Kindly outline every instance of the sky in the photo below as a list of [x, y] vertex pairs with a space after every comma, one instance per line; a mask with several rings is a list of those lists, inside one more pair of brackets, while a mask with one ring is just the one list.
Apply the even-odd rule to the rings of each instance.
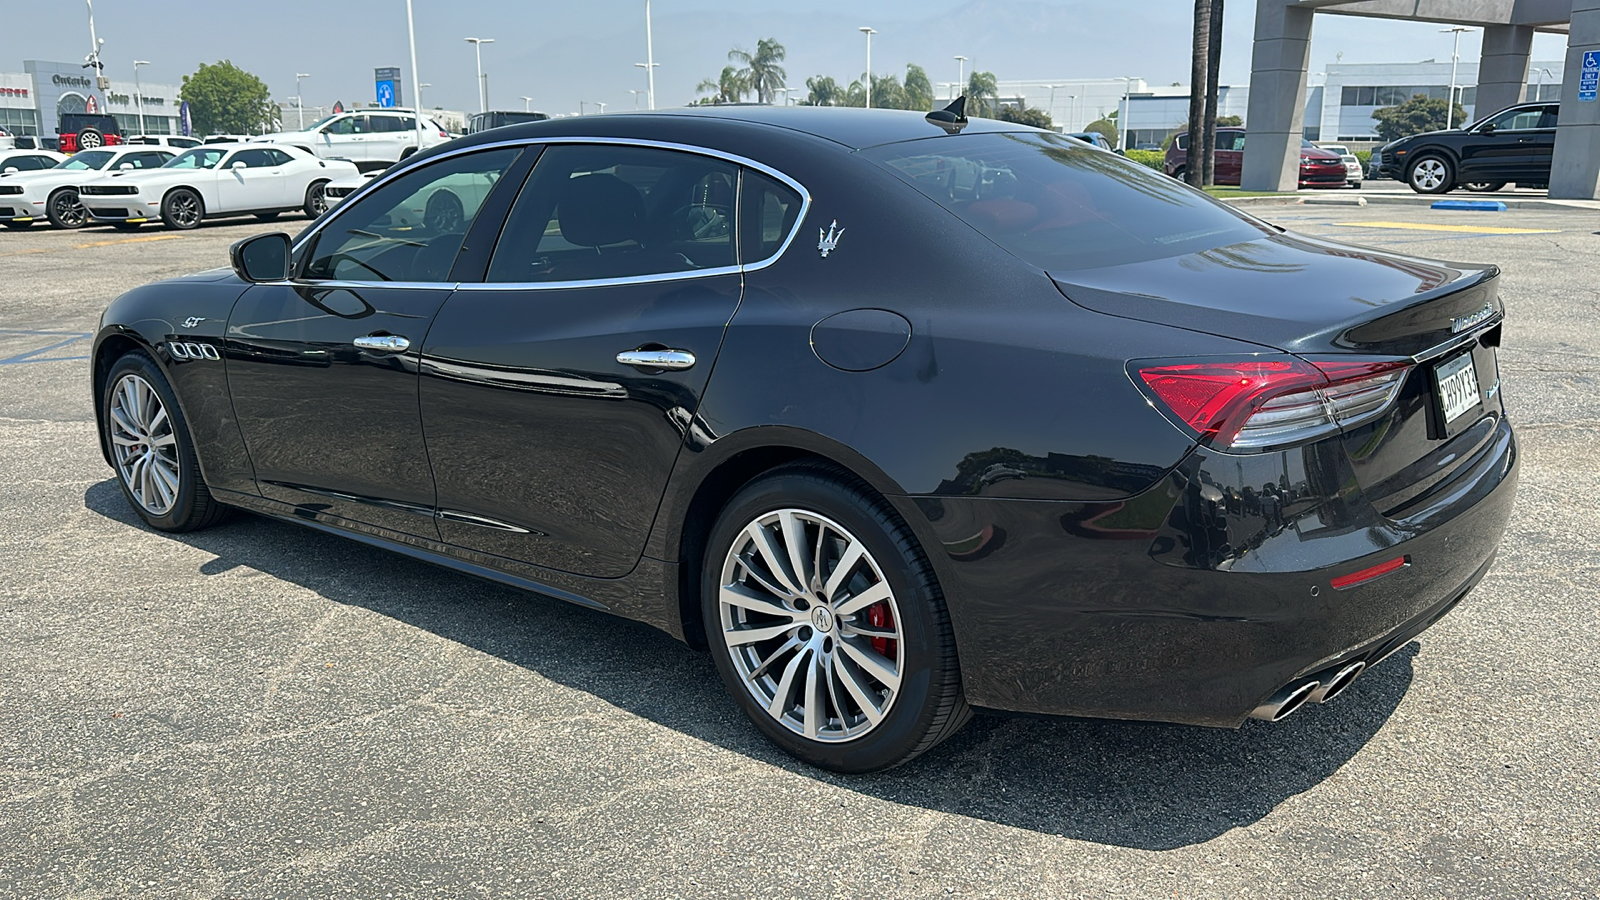
[[[788, 84], [802, 90], [806, 76], [829, 74], [845, 84], [865, 70], [862, 25], [873, 27], [872, 61], [875, 73], [903, 73], [907, 62], [924, 66], [935, 83], [956, 80], [957, 54], [1003, 81], [1138, 77], [1155, 86], [1188, 81], [1192, 2], [1151, 0], [1140, 3], [1081, 0], [865, 0], [855, 3], [802, 3], [767, 0], [652, 0], [657, 105], [678, 106], [696, 97], [696, 84], [721, 72], [728, 50], [771, 37], [786, 45]], [[200, 0], [97, 0], [93, 11], [108, 75], [131, 81], [134, 58], [151, 61], [140, 73], [145, 82], [177, 84], [200, 63], [228, 59], [264, 80], [277, 100], [294, 96], [296, 72], [310, 73], [301, 86], [307, 107], [373, 99], [373, 67], [398, 65], [405, 74], [404, 97], [412, 102], [404, 0], [290, 0], [245, 4]], [[492, 109], [534, 108], [558, 115], [603, 102], [611, 112], [644, 103], [645, 71], [633, 64], [645, 61], [644, 0], [585, 0], [579, 3], [517, 0], [413, 0], [425, 105], [474, 112], [478, 105], [472, 37], [493, 38], [482, 50]], [[1436, 25], [1318, 15], [1313, 35], [1312, 76], [1339, 58], [1345, 63], [1450, 60], [1452, 38]], [[87, 5], [69, 0], [7, 3], [0, 38], [0, 71], [22, 72], [24, 59], [81, 61], [89, 48]], [[1234, 0], [1226, 12], [1222, 83], [1247, 85], [1255, 4]], [[1564, 36], [1538, 35], [1533, 58], [1552, 61], [1565, 55]], [[1461, 37], [1461, 59], [1475, 62], [1480, 47], [1476, 32]]]

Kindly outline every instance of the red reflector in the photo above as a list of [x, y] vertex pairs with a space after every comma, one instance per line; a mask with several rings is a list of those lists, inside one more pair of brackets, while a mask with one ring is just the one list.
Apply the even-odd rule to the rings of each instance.
[[1384, 563], [1343, 576], [1331, 579], [1331, 586], [1336, 589], [1346, 589], [1372, 580], [1410, 565], [1407, 557], [1401, 557]]

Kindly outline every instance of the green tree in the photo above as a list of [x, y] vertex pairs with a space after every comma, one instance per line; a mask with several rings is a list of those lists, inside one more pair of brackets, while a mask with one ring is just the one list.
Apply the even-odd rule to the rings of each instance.
[[259, 78], [239, 68], [226, 59], [211, 65], [202, 63], [194, 74], [183, 76], [179, 97], [190, 104], [194, 128], [198, 134], [230, 133], [234, 134], [257, 133], [277, 121], [277, 107], [269, 101], [269, 89]]
[[[1390, 141], [1429, 131], [1443, 130], [1446, 126], [1448, 110], [1445, 99], [1429, 99], [1425, 94], [1417, 94], [1401, 105], [1376, 109], [1371, 116], [1378, 122], [1377, 131], [1381, 140]], [[1462, 106], [1457, 103], [1454, 107], [1454, 121], [1460, 123], [1466, 122], [1466, 115]]]
[[808, 90], [808, 95], [801, 105], [818, 106], [827, 106], [842, 105], [846, 92], [831, 76], [816, 76], [805, 79]]
[[904, 81], [904, 90], [906, 97], [906, 108], [923, 111], [931, 111], [935, 106], [934, 88], [925, 70], [916, 64], [908, 64]]
[[997, 118], [1001, 121], [1022, 124], [1044, 129], [1053, 129], [1052, 119], [1045, 111], [1034, 108], [1001, 106], [998, 111]]
[[1090, 123], [1083, 131], [1090, 132], [1098, 132], [1106, 137], [1109, 143], [1114, 147], [1118, 146], [1118, 127], [1109, 115]]
[[1241, 116], [1220, 116], [1215, 119], [1215, 124], [1219, 127], [1236, 127], [1242, 125], [1243, 121]]
[[996, 77], [992, 72], [982, 72], [974, 71], [969, 79], [966, 91], [966, 113], [970, 116], [993, 117], [998, 106], [998, 89]]
[[696, 90], [700, 92], [710, 92], [712, 96], [702, 99], [711, 104], [735, 103], [740, 102], [751, 89], [739, 71], [732, 65], [724, 67], [717, 79], [705, 79], [697, 85]]
[[786, 71], [778, 64], [786, 58], [786, 48], [774, 38], [759, 39], [754, 53], [736, 48], [728, 53], [728, 59], [743, 65], [737, 74], [746, 89], [755, 93], [759, 102], [770, 103], [778, 90], [786, 86]]

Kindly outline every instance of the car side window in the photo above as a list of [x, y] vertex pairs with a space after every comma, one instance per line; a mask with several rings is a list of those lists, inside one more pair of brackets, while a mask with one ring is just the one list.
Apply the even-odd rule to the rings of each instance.
[[397, 116], [381, 115], [371, 115], [368, 119], [372, 133], [400, 132], [400, 120]]
[[293, 162], [293, 157], [281, 150], [273, 148], [264, 151], [271, 159], [273, 165], [278, 166], [284, 165]]
[[224, 167], [230, 168], [242, 163], [245, 167], [254, 168], [266, 168], [274, 165], [270, 156], [264, 149], [250, 149], [236, 152]]
[[161, 166], [169, 159], [170, 155], [153, 152], [138, 152], [125, 157], [123, 161], [131, 162], [136, 169], [157, 168]]
[[355, 133], [354, 116], [336, 120], [327, 125], [322, 129], [323, 133], [334, 135], [346, 135]]
[[486, 280], [501, 283], [568, 281], [639, 277], [733, 266], [735, 262], [734, 227], [738, 169], [734, 164], [698, 154], [652, 148], [597, 145], [555, 145], [544, 152], [516, 199], [491, 259]]
[[794, 227], [802, 208], [802, 197], [787, 185], [762, 173], [745, 169], [741, 191], [742, 207], [740, 211], [741, 233], [741, 255], [746, 265], [771, 258], [779, 251]]
[[390, 282], [445, 282], [484, 198], [521, 152], [515, 147], [454, 156], [411, 171], [342, 206], [316, 237], [301, 273], [303, 278]]
[[1518, 130], [1525, 130], [1539, 127], [1539, 122], [1543, 114], [1541, 109], [1536, 109], [1509, 110], [1492, 118], [1488, 124], [1492, 124], [1497, 131]]
[[1558, 121], [1559, 107], [1555, 106], [1549, 106], [1544, 108], [1540, 121], [1537, 127], [1543, 129], [1552, 129], [1558, 127]]

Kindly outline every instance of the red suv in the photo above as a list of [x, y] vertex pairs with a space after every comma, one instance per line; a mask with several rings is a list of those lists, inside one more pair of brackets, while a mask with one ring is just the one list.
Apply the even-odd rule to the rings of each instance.
[[[1343, 188], [1347, 177], [1343, 161], [1339, 154], [1319, 149], [1303, 138], [1300, 154], [1298, 188]], [[1216, 128], [1215, 184], [1236, 186], [1240, 184], [1246, 133], [1243, 128], [1231, 127]], [[1187, 161], [1187, 133], [1179, 133], [1173, 139], [1166, 152], [1164, 168], [1167, 174], [1180, 180], [1184, 178]]]
[[111, 115], [79, 113], [66, 113], [61, 115], [58, 130], [60, 152], [71, 154], [79, 151], [122, 144], [123, 140], [115, 120]]

